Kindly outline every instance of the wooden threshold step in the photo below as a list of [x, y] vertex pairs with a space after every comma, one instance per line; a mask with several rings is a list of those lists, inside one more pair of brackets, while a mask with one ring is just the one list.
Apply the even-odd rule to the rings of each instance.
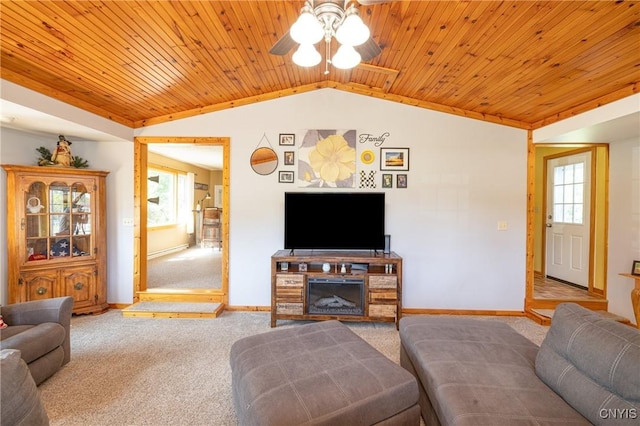
[[121, 310], [123, 317], [172, 318], [216, 318], [224, 311], [224, 304], [220, 303], [203, 303], [197, 302], [193, 303], [185, 302], [157, 302], [141, 301]]
[[223, 296], [219, 290], [205, 289], [151, 289], [151, 290], [136, 292], [140, 302], [146, 301], [149, 302], [195, 302], [202, 303], [206, 302], [211, 303], [219, 303], [223, 301]]

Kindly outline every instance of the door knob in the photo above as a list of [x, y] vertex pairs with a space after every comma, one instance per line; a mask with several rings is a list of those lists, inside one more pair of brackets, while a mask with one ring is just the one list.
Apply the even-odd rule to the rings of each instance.
[[552, 224], [551, 223], [547, 223], [546, 226], [546, 227], [551, 228], [552, 226]]

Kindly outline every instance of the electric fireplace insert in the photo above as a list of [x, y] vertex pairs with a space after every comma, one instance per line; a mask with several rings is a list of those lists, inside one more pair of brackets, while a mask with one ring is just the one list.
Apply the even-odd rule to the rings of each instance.
[[307, 298], [308, 302], [307, 309], [309, 314], [332, 315], [364, 315], [364, 278], [350, 278], [328, 277], [326, 278], [309, 278], [307, 289], [308, 293]]

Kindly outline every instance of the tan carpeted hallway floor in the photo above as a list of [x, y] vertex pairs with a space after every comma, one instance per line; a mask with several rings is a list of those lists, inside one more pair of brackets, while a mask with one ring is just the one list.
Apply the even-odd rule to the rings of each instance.
[[187, 249], [148, 260], [147, 267], [147, 289], [221, 289], [221, 271], [222, 251], [211, 248], [200, 248], [200, 246], [194, 246]]

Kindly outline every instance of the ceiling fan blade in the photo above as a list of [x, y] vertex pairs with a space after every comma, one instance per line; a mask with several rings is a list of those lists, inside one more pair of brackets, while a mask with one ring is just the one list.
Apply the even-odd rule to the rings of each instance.
[[275, 55], [284, 55], [288, 53], [297, 43], [292, 39], [288, 30], [273, 46], [268, 53]]
[[354, 46], [354, 48], [361, 56], [361, 60], [364, 62], [368, 61], [372, 59], [381, 53], [381, 49], [377, 43], [370, 37], [366, 42], [358, 46]]

